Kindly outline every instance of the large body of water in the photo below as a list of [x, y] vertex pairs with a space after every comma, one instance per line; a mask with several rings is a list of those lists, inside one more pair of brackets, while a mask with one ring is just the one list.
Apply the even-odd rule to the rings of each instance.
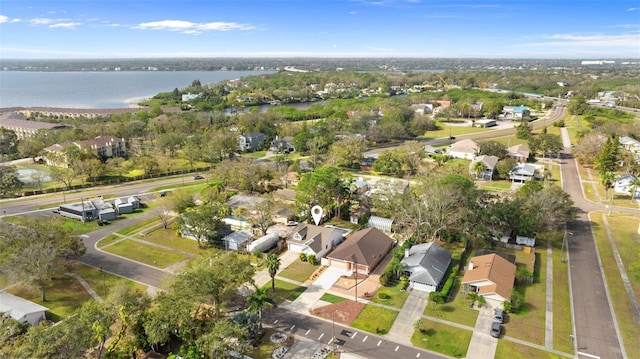
[[95, 109], [123, 108], [128, 106], [128, 103], [138, 98], [151, 97], [161, 92], [166, 92], [187, 87], [196, 79], [204, 85], [226, 80], [230, 80], [252, 75], [274, 73], [267, 71], [163, 71], [55, 72], [0, 71], [0, 108], [9, 107], [49, 107]]

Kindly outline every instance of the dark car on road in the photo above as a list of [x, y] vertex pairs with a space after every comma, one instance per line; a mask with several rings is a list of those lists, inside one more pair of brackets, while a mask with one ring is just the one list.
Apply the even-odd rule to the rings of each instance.
[[498, 322], [493, 322], [491, 328], [490, 335], [495, 338], [499, 338], [501, 333], [501, 324]]
[[204, 179], [204, 177], [200, 175], [196, 175], [192, 178], [194, 178], [194, 180], [199, 180]]

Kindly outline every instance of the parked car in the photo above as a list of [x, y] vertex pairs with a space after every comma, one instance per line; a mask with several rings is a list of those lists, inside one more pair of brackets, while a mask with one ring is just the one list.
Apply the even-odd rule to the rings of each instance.
[[494, 322], [503, 323], [504, 319], [504, 310], [502, 309], [495, 309], [494, 316]]
[[160, 191], [159, 193], [160, 197], [166, 197], [169, 192], [170, 194], [170, 191]]
[[99, 219], [101, 220], [97, 220], [99, 221], [97, 222], [99, 226], [101, 226], [109, 224], [109, 221], [104, 219]]
[[495, 338], [499, 338], [501, 333], [501, 323], [497, 322], [493, 322], [491, 326], [491, 328], [490, 335]]
[[59, 209], [53, 209], [52, 212], [56, 214], [59, 214], [60, 213]]
[[288, 221], [286, 224], [286, 226], [297, 226], [298, 224], [298, 222], [292, 221]]
[[199, 180], [204, 179], [204, 177], [200, 175], [196, 175], [192, 178], [194, 178], [194, 180]]

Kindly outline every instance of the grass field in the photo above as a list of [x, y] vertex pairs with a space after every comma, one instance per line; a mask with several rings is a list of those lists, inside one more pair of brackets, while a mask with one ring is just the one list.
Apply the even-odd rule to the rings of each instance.
[[342, 297], [327, 293], [324, 293], [320, 298], [320, 300], [334, 304], [339, 302], [346, 301], [347, 299]]
[[360, 313], [352, 323], [351, 326], [365, 331], [377, 334], [384, 334], [388, 333], [399, 312], [396, 311], [372, 305], [366, 305]]
[[553, 341], [554, 349], [569, 353], [573, 353], [573, 345], [570, 336], [573, 332], [572, 323], [568, 271], [567, 264], [563, 260], [566, 256], [566, 248], [563, 249], [563, 244], [564, 232], [558, 232], [547, 234], [552, 236], [553, 256]]
[[[614, 257], [612, 248], [607, 235], [602, 218], [602, 212], [592, 212], [590, 216], [596, 240], [597, 247], [602, 263], [602, 269], [607, 281], [608, 289], [627, 355], [630, 358], [640, 358], [640, 327], [635, 320], [635, 316], [628, 297]], [[622, 241], [630, 241], [634, 236], [625, 237], [625, 229], [620, 227], [629, 220], [629, 217], [614, 215], [607, 218], [617, 246]], [[636, 287], [638, 278], [629, 275], [630, 282], [636, 281]], [[636, 299], [640, 300], [638, 291], [635, 291]], [[637, 229], [637, 216], [636, 219], [636, 227], [627, 229]], [[618, 247], [622, 258], [622, 248]]]
[[164, 268], [182, 261], [188, 259], [189, 257], [181, 253], [149, 245], [128, 239], [126, 239], [104, 248], [103, 246], [104, 251], [137, 261], [149, 265], [160, 268]]
[[199, 254], [203, 252], [203, 249], [198, 246], [197, 241], [187, 238], [179, 237], [174, 230], [170, 229], [160, 228], [149, 233], [141, 239], [145, 241], [153, 243], [172, 248], [177, 250], [194, 254]]
[[482, 183], [479, 187], [479, 189], [488, 191], [493, 192], [501, 192], [503, 193], [510, 192], [512, 184], [510, 181], [490, 181]]
[[411, 337], [411, 341], [414, 346], [430, 350], [458, 358], [465, 357], [467, 353], [468, 348], [472, 335], [472, 331], [466, 330], [425, 319], [422, 319], [422, 331], [416, 329]]
[[91, 267], [81, 263], [75, 263], [71, 271], [72, 272], [79, 275], [95, 290], [97, 294], [104, 298], [109, 295], [111, 289], [120, 286], [125, 286], [140, 292], [146, 291], [147, 286], [109, 273], [109, 268], [103, 268], [103, 272], [99, 269]]
[[[402, 283], [401, 281], [396, 281], [393, 285], [388, 287], [382, 286], [380, 287], [374, 296], [369, 299], [373, 302], [386, 305], [395, 307], [401, 309], [405, 302], [409, 294], [409, 291], [401, 291]], [[389, 296], [388, 300], [380, 298], [380, 294], [385, 294]]]
[[469, 307], [469, 301], [465, 299], [464, 295], [460, 289], [460, 280], [458, 280], [452, 291], [455, 295], [453, 300], [444, 304], [437, 304], [434, 302], [429, 302], [424, 312], [424, 315], [429, 316], [448, 321], [469, 326], [474, 327], [479, 313], [478, 311]]
[[494, 358], [497, 359], [561, 359], [566, 357], [553, 353], [549, 352], [506, 340], [499, 340]]
[[545, 333], [546, 283], [546, 262], [547, 258], [546, 249], [546, 243], [537, 247], [536, 260], [536, 271], [534, 274], [534, 282], [530, 285], [520, 285], [519, 288], [525, 292], [525, 303], [524, 308], [517, 313], [510, 314], [507, 321], [504, 326], [506, 335], [538, 344], [544, 345], [545, 337]]
[[307, 262], [303, 262], [299, 259], [294, 260], [288, 267], [278, 273], [278, 276], [296, 281], [302, 283], [306, 281], [313, 273], [313, 272], [319, 268], [319, 265], [312, 265]]
[[275, 282], [275, 292], [271, 292], [271, 281], [267, 282], [263, 287], [269, 288], [267, 293], [269, 297], [279, 304], [287, 300], [292, 300], [291, 297], [297, 298], [300, 294], [306, 290], [306, 287], [294, 284], [284, 281], [276, 279]]

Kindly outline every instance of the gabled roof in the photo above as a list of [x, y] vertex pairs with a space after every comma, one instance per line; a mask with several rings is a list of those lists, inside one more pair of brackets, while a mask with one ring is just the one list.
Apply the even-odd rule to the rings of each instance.
[[476, 153], [479, 151], [479, 147], [478, 143], [470, 139], [466, 139], [453, 143], [450, 147], [449, 151], [470, 153]]
[[507, 150], [508, 156], [515, 157], [521, 157], [528, 158], [530, 154], [530, 150], [527, 145], [523, 144], [520, 144], [509, 147]]
[[621, 136], [619, 139], [619, 143], [622, 145], [626, 147], [631, 146], [636, 146], [640, 147], [640, 141], [638, 141], [628, 136]]
[[253, 236], [252, 232], [248, 230], [242, 230], [238, 231], [235, 231], [221, 239], [226, 242], [233, 242], [239, 245], [241, 245], [250, 240]]
[[[330, 242], [331, 238], [337, 236], [339, 239], [342, 235], [342, 232], [336, 229], [324, 227], [303, 223], [295, 227], [291, 235], [288, 239], [289, 242], [302, 244], [306, 245], [316, 253], [320, 253], [324, 247]], [[300, 236], [301, 240], [295, 239]]]
[[510, 174], [517, 175], [523, 175], [532, 176], [534, 175], [536, 170], [535, 166], [529, 164], [525, 164], [520, 166], [517, 166], [512, 169]]
[[471, 258], [470, 263], [473, 263], [473, 269], [466, 269], [464, 275], [462, 282], [464, 284], [471, 284], [488, 281], [494, 284], [480, 286], [479, 293], [481, 295], [485, 294], [496, 293], [509, 301], [511, 291], [514, 285], [516, 265], [496, 254], [492, 253], [486, 255], [478, 256]]
[[409, 278], [412, 281], [435, 286], [438, 286], [442, 280], [451, 262], [451, 254], [445, 249], [433, 242], [415, 245], [409, 249], [409, 255], [402, 259], [401, 263], [406, 266], [413, 269]]
[[20, 320], [26, 315], [34, 313], [43, 312], [48, 310], [48, 308], [22, 298], [0, 290], [0, 313], [7, 315], [11, 317], [16, 320]]
[[121, 138], [114, 136], [99, 136], [92, 139], [86, 140], [78, 142], [80, 146], [84, 146], [97, 148], [110, 146], [117, 143], [122, 142]]
[[328, 257], [332, 259], [336, 259], [351, 262], [358, 261], [356, 263], [369, 266], [378, 262], [380, 257], [386, 254], [387, 249], [393, 244], [393, 239], [374, 227], [362, 230], [354, 233], [331, 253]]
[[495, 156], [485, 155], [480, 155], [482, 156], [477, 156], [472, 160], [470, 164], [470, 168], [472, 168], [473, 164], [477, 162], [479, 162], [483, 164], [485, 168], [490, 169], [494, 169], [496, 166], [499, 160], [499, 158]]

